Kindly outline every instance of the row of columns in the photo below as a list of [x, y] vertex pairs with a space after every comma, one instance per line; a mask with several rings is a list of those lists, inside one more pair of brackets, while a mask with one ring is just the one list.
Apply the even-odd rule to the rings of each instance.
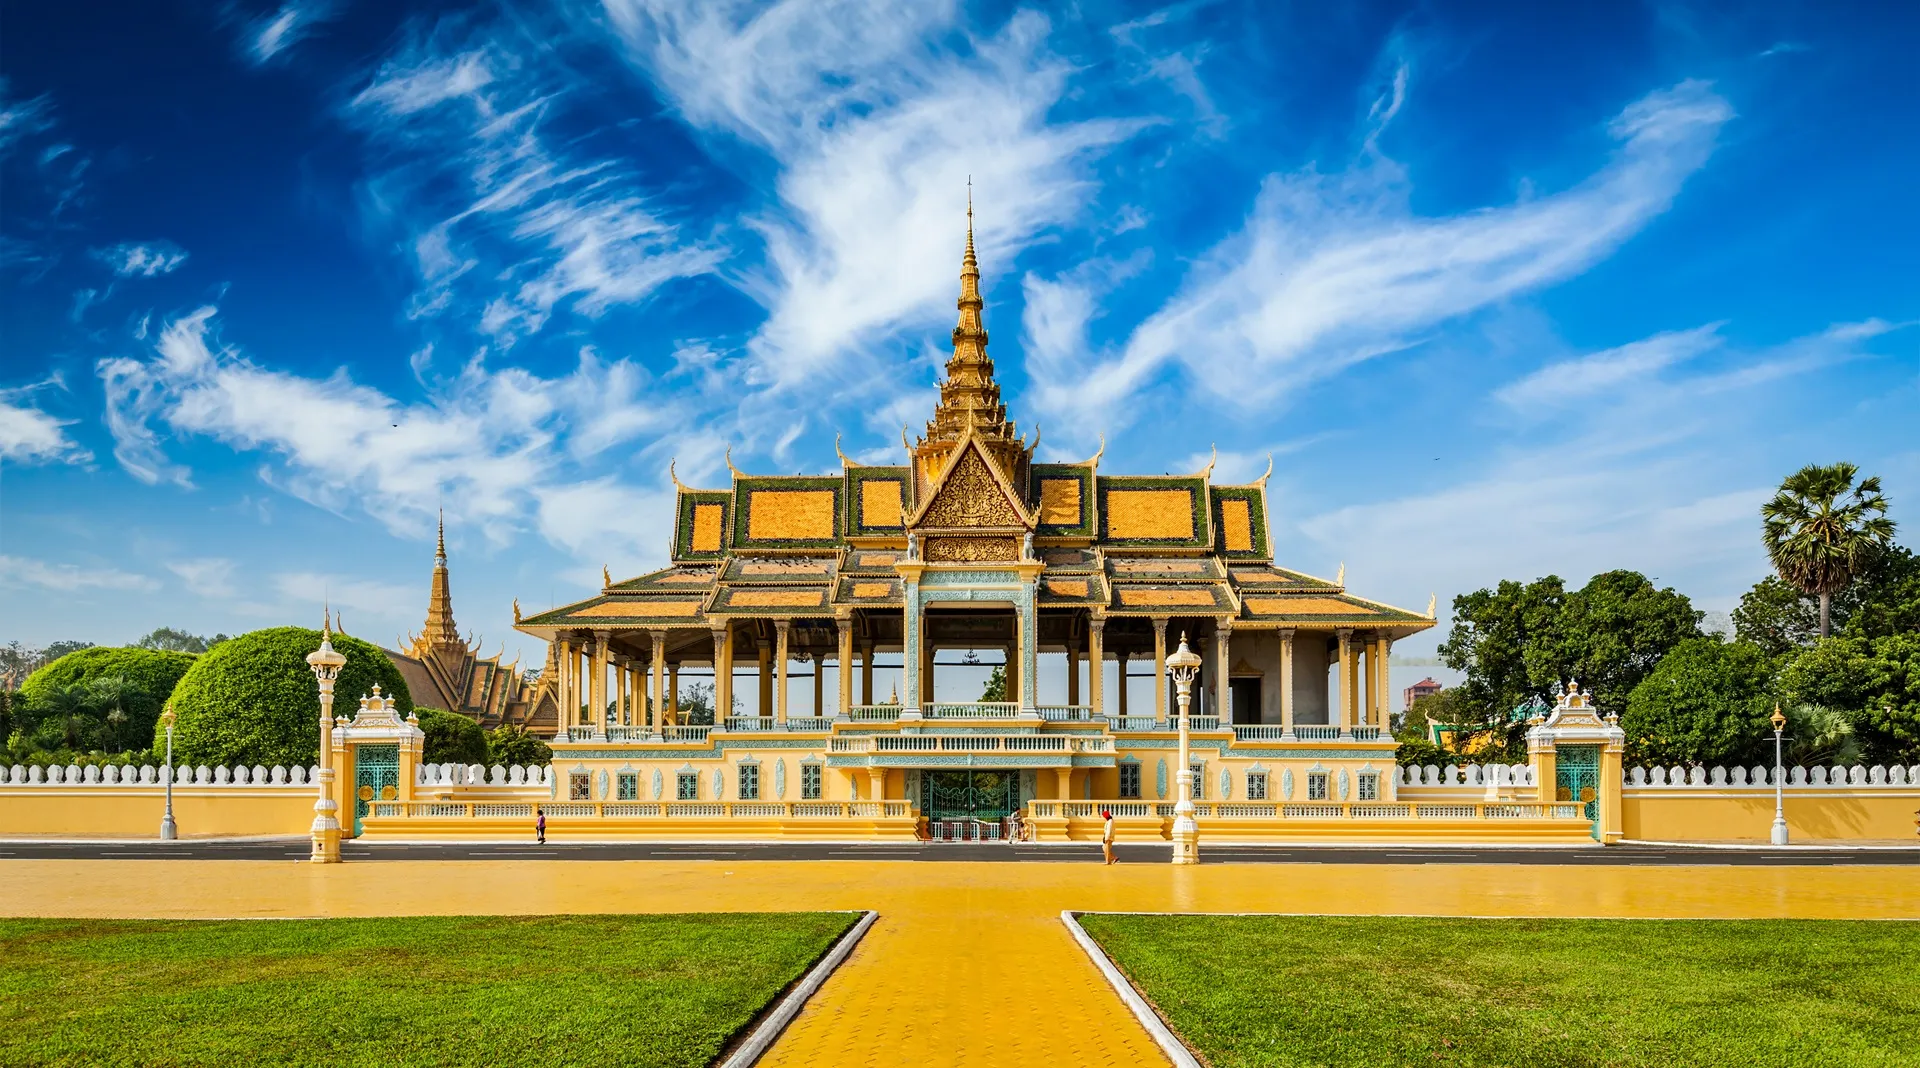
[[[652, 649], [647, 661], [611, 654], [608, 631], [593, 632], [586, 641], [559, 638], [561, 741], [584, 727], [594, 737], [605, 738], [607, 726], [673, 725], [678, 722], [678, 666], [665, 657], [666, 630], [649, 630]], [[1349, 628], [1337, 631], [1336, 702], [1329, 722], [1348, 730], [1355, 726], [1387, 727], [1390, 701], [1389, 661], [1392, 638], [1380, 635], [1361, 637]], [[791, 623], [776, 619], [774, 643], [759, 643], [759, 715], [783, 724], [787, 719]], [[712, 629], [715, 717], [724, 718], [733, 706], [733, 639], [730, 625]], [[1231, 624], [1216, 623], [1211, 669], [1216, 691], [1215, 715], [1231, 723]], [[1169, 724], [1169, 692], [1166, 665], [1169, 617], [1152, 617], [1155, 725]], [[1092, 617], [1088, 626], [1089, 704], [1097, 715], [1104, 713], [1104, 617]], [[1282, 726], [1289, 734], [1294, 726], [1294, 630], [1280, 630], [1280, 704]], [[840, 714], [850, 711], [855, 641], [850, 618], [837, 619]], [[918, 692], [930, 701], [932, 691], [933, 647], [924, 627], [919, 627]], [[1007, 657], [1008, 695], [1025, 706], [1021, 664], [1018, 633]], [[873, 704], [873, 642], [860, 643], [861, 704]], [[1068, 705], [1079, 705], [1079, 642], [1068, 643]], [[1120, 678], [1116, 715], [1128, 716], [1127, 650], [1119, 650]], [[824, 715], [822, 661], [815, 659], [813, 714]], [[609, 694], [609, 670], [615, 673]]]

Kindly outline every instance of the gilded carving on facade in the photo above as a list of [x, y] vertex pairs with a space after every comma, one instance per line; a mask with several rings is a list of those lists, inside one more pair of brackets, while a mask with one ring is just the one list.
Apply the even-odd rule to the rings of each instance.
[[1017, 527], [1025, 524], [1006, 497], [978, 453], [970, 448], [943, 484], [921, 520], [922, 526], [958, 528], [981, 527]]
[[967, 562], [1012, 561], [1018, 559], [1019, 551], [1018, 542], [1012, 538], [932, 538], [927, 543], [927, 559], [932, 562]]

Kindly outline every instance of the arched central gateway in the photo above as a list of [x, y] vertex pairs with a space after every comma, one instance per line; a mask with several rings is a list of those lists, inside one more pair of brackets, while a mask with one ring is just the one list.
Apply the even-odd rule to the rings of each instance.
[[[671, 567], [615, 582], [583, 602], [515, 620], [520, 631], [552, 641], [562, 710], [553, 741], [556, 801], [648, 811], [750, 813], [873, 812], [923, 827], [949, 820], [992, 821], [1035, 801], [1166, 800], [1177, 774], [1166, 656], [1183, 635], [1205, 658], [1194, 709], [1200, 793], [1211, 800], [1374, 801], [1391, 795], [1392, 743], [1386, 736], [1388, 651], [1393, 640], [1433, 625], [1430, 617], [1348, 595], [1342, 585], [1272, 565], [1265, 481], [1216, 485], [1211, 467], [1185, 475], [1122, 476], [1100, 470], [1101, 452], [1079, 462], [1044, 462], [1007, 413], [987, 350], [978, 267], [969, 224], [952, 346], [935, 411], [897, 464], [861, 464], [842, 455], [838, 472], [819, 476], [733, 475], [725, 488], [678, 487]], [[711, 712], [681, 706], [696, 681]], [[1001, 669], [984, 697], [980, 665]]]

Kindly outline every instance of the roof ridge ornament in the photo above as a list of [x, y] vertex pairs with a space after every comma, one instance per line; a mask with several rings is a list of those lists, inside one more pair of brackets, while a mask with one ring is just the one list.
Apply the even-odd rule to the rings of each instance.
[[669, 471], [670, 480], [678, 492], [690, 492], [692, 488], [685, 485], [678, 480], [676, 471], [677, 457], [670, 458]]
[[1274, 466], [1273, 453], [1270, 451], [1267, 455], [1267, 466], [1265, 471], [1253, 484], [1258, 485], [1264, 488], [1267, 481], [1272, 473]]
[[1218, 455], [1217, 448], [1217, 443], [1210, 445], [1211, 451], [1209, 462], [1201, 471], [1197, 473], [1197, 477], [1204, 479], [1208, 479], [1217, 462]]
[[726, 446], [724, 457], [727, 466], [733, 478], [738, 479], [746, 476], [731, 462], [731, 444]]
[[836, 432], [835, 443], [836, 454], [845, 468], [849, 468], [862, 466], [848, 457], [841, 449], [841, 434]]
[[1097, 470], [1098, 463], [1104, 454], [1105, 443], [1104, 433], [1099, 434], [1099, 445], [1096, 452], [1084, 465]]

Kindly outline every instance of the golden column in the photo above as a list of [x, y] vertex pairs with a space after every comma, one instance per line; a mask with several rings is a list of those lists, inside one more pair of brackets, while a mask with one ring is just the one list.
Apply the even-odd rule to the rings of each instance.
[[771, 718], [773, 714], [773, 681], [771, 671], [771, 648], [760, 636], [756, 629], [755, 637], [758, 662], [758, 674], [759, 696], [757, 716], [761, 718]]
[[1230, 620], [1222, 619], [1216, 622], [1215, 638], [1216, 702], [1215, 712], [1223, 729], [1232, 724], [1232, 701], [1230, 685], [1230, 649], [1232, 626]]
[[669, 660], [667, 667], [668, 672], [666, 697], [664, 702], [666, 715], [677, 724], [678, 718], [678, 675], [679, 667], [678, 662]]
[[1168, 721], [1166, 664], [1167, 658], [1166, 641], [1167, 617], [1152, 617], [1154, 637], [1155, 675], [1154, 689], [1155, 703], [1155, 728], [1164, 728]]
[[651, 642], [651, 673], [650, 690], [651, 705], [663, 725], [677, 725], [677, 721], [666, 713], [666, 706], [661, 696], [664, 692], [664, 679], [666, 631], [662, 628], [649, 631]]
[[934, 702], [934, 683], [935, 677], [933, 659], [936, 652], [929, 631], [929, 616], [924, 611], [921, 616], [921, 634], [919, 666], [920, 670], [920, 708], [923, 715]]
[[1103, 643], [1105, 619], [1101, 616], [1091, 616], [1088, 621], [1089, 653], [1089, 695], [1093, 717], [1103, 716], [1105, 711], [1103, 697], [1104, 656]]
[[1355, 677], [1353, 673], [1354, 663], [1352, 632], [1351, 628], [1342, 628], [1337, 631], [1339, 648], [1338, 685], [1338, 725], [1343, 736], [1350, 734], [1351, 726], [1350, 709], [1353, 698]]
[[862, 642], [861, 657], [861, 704], [870, 705], [874, 703], [873, 684], [873, 671], [874, 643], [870, 638]]
[[813, 687], [812, 717], [819, 718], [824, 715], [823, 699], [824, 681], [824, 669], [825, 657], [820, 651], [815, 650], [808, 654], [813, 666]]
[[1363, 685], [1359, 688], [1364, 694], [1364, 704], [1356, 716], [1356, 726], [1369, 726], [1379, 701], [1378, 670], [1378, 643], [1376, 638], [1371, 636], [1365, 640], [1361, 651], [1362, 655]]
[[1123, 648], [1116, 651], [1117, 674], [1116, 711], [1118, 716], [1124, 720], [1129, 715], [1128, 678], [1129, 650]]
[[1077, 635], [1069, 633], [1066, 652], [1067, 683], [1066, 703], [1069, 707], [1079, 705], [1079, 640]]
[[774, 708], [775, 723], [783, 726], [787, 718], [788, 698], [788, 666], [790, 631], [790, 621], [786, 619], [775, 620], [776, 634], [776, 647], [775, 651], [777, 674]]
[[852, 702], [852, 684], [853, 628], [851, 615], [836, 617], [837, 637], [838, 715], [844, 717], [850, 714]]
[[555, 637], [557, 677], [555, 681], [556, 711], [556, 741], [567, 741], [572, 715], [569, 710], [575, 702], [571, 701], [573, 658], [571, 643], [567, 640]]
[[1390, 726], [1390, 708], [1392, 701], [1391, 677], [1390, 677], [1392, 637], [1388, 635], [1382, 635], [1377, 639], [1378, 653], [1378, 690], [1379, 696], [1375, 711], [1376, 717], [1375, 722], [1385, 736]]
[[605, 724], [608, 714], [607, 683], [607, 673], [609, 662], [609, 652], [608, 648], [610, 633], [606, 631], [595, 631], [591, 659], [590, 701], [591, 709], [589, 720], [592, 738], [603, 741], [606, 736]]
[[1283, 740], [1294, 739], [1294, 702], [1293, 698], [1294, 670], [1295, 631], [1291, 629], [1282, 629], [1278, 632], [1281, 646], [1280, 684], [1279, 702]]
[[630, 724], [631, 706], [629, 658], [624, 655], [616, 654], [611, 657], [614, 675], [614, 714], [612, 718], [616, 724], [624, 726]]
[[714, 714], [716, 722], [724, 723], [724, 710], [730, 709], [732, 683], [730, 672], [729, 626], [722, 624], [711, 629], [713, 648], [714, 682]]

